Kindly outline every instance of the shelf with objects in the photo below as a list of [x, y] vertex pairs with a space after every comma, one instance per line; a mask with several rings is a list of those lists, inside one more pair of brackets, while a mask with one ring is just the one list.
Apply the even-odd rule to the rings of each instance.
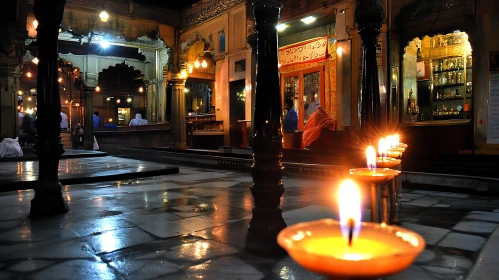
[[469, 121], [472, 117], [471, 111], [473, 98], [471, 76], [472, 78], [472, 50], [466, 33], [457, 31], [453, 33], [431, 37], [426, 36], [422, 39], [416, 38], [406, 47], [404, 57], [404, 77], [403, 86], [408, 98], [405, 122], [422, 122], [456, 120]]
[[223, 146], [224, 140], [224, 130], [223, 121], [219, 120], [216, 120], [216, 114], [197, 114], [190, 112], [186, 118], [187, 132], [187, 138], [188, 144], [190, 148], [199, 149], [218, 149], [219, 146]]

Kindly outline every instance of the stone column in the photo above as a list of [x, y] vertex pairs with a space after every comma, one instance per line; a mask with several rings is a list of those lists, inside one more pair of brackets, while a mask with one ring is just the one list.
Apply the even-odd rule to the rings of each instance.
[[383, 14], [383, 10], [380, 4], [380, 0], [357, 0], [357, 6], [355, 12], [355, 19], [358, 25], [358, 31], [362, 39], [363, 44], [362, 79], [361, 104], [361, 113], [360, 126], [366, 138], [374, 137], [375, 132], [380, 129], [381, 119], [381, 111], [379, 85], [378, 74], [378, 69], [376, 55], [376, 47], [378, 38], [382, 24]]
[[2, 40], [0, 40], [0, 141], [4, 138], [15, 138], [18, 134], [17, 93], [19, 84], [20, 72], [20, 66], [24, 52], [25, 39], [27, 38], [26, 22], [27, 18], [27, 0], [9, 0], [15, 4], [11, 5], [3, 5], [2, 9], [4, 15], [1, 20], [0, 29]]
[[172, 105], [172, 130], [173, 138], [175, 142], [175, 148], [184, 149], [186, 148], [186, 116], [185, 95], [184, 91], [185, 85], [185, 79], [177, 77], [172, 79], [173, 88]]
[[284, 190], [282, 179], [282, 175], [284, 168], [282, 164], [282, 139], [281, 124], [282, 108], [278, 72], [278, 50], [276, 26], [280, 15], [281, 0], [255, 0], [252, 4], [256, 22], [257, 38], [257, 76], [256, 99], [254, 117], [253, 152], [254, 163], [252, 169], [253, 185], [251, 189], [254, 200], [253, 216], [249, 225], [245, 248], [248, 252], [267, 256], [285, 254], [277, 243], [277, 235], [286, 225], [282, 217], [282, 210], [280, 206], [280, 200]]
[[93, 150], [94, 135], [93, 124], [93, 94], [96, 88], [90, 87], [83, 87], [84, 103], [84, 150]]
[[17, 100], [18, 96], [17, 91], [18, 90], [20, 73], [19, 66], [4, 64], [0, 62], [0, 133], [0, 140], [4, 138], [16, 138], [18, 135], [18, 125]]
[[50, 1], [34, 0], [34, 13], [39, 23], [37, 43], [39, 54], [37, 89], [37, 137], [34, 150], [39, 159], [39, 175], [35, 187], [35, 196], [31, 203], [30, 216], [42, 216], [62, 214], [67, 212], [68, 208], [62, 196], [62, 186], [58, 180], [58, 172], [59, 158], [64, 152], [63, 146], [60, 135], [60, 114], [61, 108], [58, 81], [58, 56], [57, 47], [58, 37], [66, 0], [54, 0]]

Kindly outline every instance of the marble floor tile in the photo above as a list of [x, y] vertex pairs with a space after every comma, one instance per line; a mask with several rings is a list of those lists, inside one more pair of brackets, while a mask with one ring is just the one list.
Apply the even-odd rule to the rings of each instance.
[[139, 228], [125, 228], [123, 229], [117, 229], [112, 231], [108, 231], [97, 235], [86, 237], [83, 240], [90, 244], [96, 253], [109, 252], [125, 248], [131, 246], [139, 244], [146, 243], [153, 241], [154, 239], [153, 237], [144, 231]]
[[431, 274], [420, 266], [419, 265], [415, 265], [413, 264], [407, 269], [396, 275], [391, 276], [386, 278], [388, 280], [437, 280], [442, 279], [442, 278], [435, 276]]
[[142, 229], [160, 238], [164, 238], [186, 234], [217, 226], [217, 225], [221, 225], [225, 222], [219, 222], [207, 217], [199, 216], [188, 218], [183, 218], [170, 223], [166, 222], [154, 222], [142, 223], [137, 226]]
[[199, 261], [203, 261], [233, 254], [237, 253], [239, 251], [235, 248], [230, 246], [216, 241], [210, 240], [203, 240], [192, 243], [188, 243], [177, 246], [170, 249], [164, 256], [170, 259], [175, 260], [192, 261], [194, 262]]
[[161, 279], [163, 276], [174, 273], [180, 270], [180, 268], [178, 265], [162, 260], [127, 260], [125, 261], [116, 261], [109, 264], [111, 266], [128, 279], [138, 279], [142, 280], [151, 279]]
[[439, 199], [435, 199], [424, 197], [425, 198], [421, 198], [413, 199], [413, 200], [409, 202], [405, 202], [404, 205], [418, 206], [423, 207], [429, 207], [439, 202]]
[[237, 257], [222, 257], [220, 258], [214, 259], [198, 265], [193, 266], [186, 270], [186, 275], [193, 278], [228, 280], [238, 279], [241, 280], [248, 280], [261, 279], [265, 275], [256, 268]]
[[425, 249], [417, 258], [415, 262], [418, 263], [426, 263], [431, 261], [435, 259], [436, 257], [436, 256], [435, 252], [431, 250]]
[[42, 269], [55, 263], [53, 262], [55, 261], [39, 260], [25, 260], [17, 263], [13, 265], [8, 268], [9, 271], [20, 272], [29, 272]]
[[437, 244], [441, 247], [446, 247], [460, 249], [475, 252], [482, 248], [486, 240], [485, 238], [479, 236], [450, 232], [444, 239]]
[[425, 240], [428, 245], [434, 245], [436, 244], [450, 232], [448, 229], [444, 229], [440, 228], [426, 226], [414, 224], [412, 223], [403, 223], [402, 226], [406, 228], [414, 231], [420, 234]]
[[473, 211], [464, 218], [467, 220], [472, 220], [488, 222], [499, 223], [499, 213], [488, 212], [480, 211]]
[[426, 195], [430, 197], [440, 197], [455, 198], [459, 199], [460, 198], [467, 198], [470, 196], [466, 194], [453, 193], [449, 192], [430, 191], [420, 190], [416, 190], [411, 193], [415, 194], [419, 194]]
[[497, 224], [485, 222], [475, 221], [462, 221], [455, 225], [452, 229], [455, 231], [457, 231], [469, 233], [478, 233], [476, 234], [485, 233], [492, 233], [497, 226]]
[[70, 279], [97, 279], [108, 280], [120, 279], [121, 277], [115, 274], [112, 270], [107, 264], [100, 262], [88, 260], [72, 260], [63, 262], [47, 268], [35, 274], [33, 278], [36, 280], [42, 280], [51, 279], [55, 280], [72, 278]]

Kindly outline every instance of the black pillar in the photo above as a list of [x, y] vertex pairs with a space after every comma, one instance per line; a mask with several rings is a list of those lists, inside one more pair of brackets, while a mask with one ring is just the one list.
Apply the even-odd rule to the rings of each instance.
[[245, 247], [246, 251], [256, 254], [277, 255], [285, 253], [278, 245], [276, 239], [277, 235], [286, 225], [282, 217], [282, 211], [280, 207], [280, 199], [284, 191], [282, 180], [283, 166], [281, 161], [282, 157], [282, 144], [281, 121], [282, 108], [278, 72], [278, 50], [276, 26], [280, 15], [281, 0], [255, 0], [252, 4], [256, 22], [257, 38], [257, 81], [254, 117], [253, 151], [254, 163], [252, 167], [253, 184], [251, 191], [254, 198], [253, 215], [248, 230]]
[[357, 6], [355, 12], [355, 19], [358, 24], [358, 31], [362, 39], [363, 44], [362, 79], [361, 106], [360, 126], [366, 138], [375, 137], [374, 133], [380, 129], [381, 121], [381, 111], [378, 72], [376, 53], [376, 46], [382, 23], [383, 15], [383, 10], [380, 4], [380, 0], [357, 0]]
[[58, 80], [58, 51], [57, 47], [58, 37], [66, 0], [54, 0], [48, 1], [34, 0], [34, 14], [39, 23], [37, 30], [38, 59], [39, 58], [38, 68], [37, 91], [37, 137], [34, 150], [39, 159], [39, 171], [38, 180], [35, 185], [35, 196], [31, 203], [30, 215], [37, 216], [55, 215], [66, 213], [68, 209], [62, 195], [62, 187], [58, 180], [58, 172], [59, 158], [64, 152], [60, 134], [60, 115], [61, 107]]

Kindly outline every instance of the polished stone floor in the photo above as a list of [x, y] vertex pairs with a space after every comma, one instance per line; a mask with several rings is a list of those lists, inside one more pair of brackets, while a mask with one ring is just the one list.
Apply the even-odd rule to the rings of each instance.
[[[121, 178], [137, 178], [154, 175], [164, 175], [174, 173], [178, 173], [178, 168], [170, 165], [117, 157], [109, 156], [61, 159], [59, 163], [59, 178], [62, 184], [70, 184], [92, 182]], [[0, 162], [0, 192], [32, 188], [32, 183], [37, 180], [39, 167], [38, 161], [29, 160], [20, 162]]]
[[[30, 202], [34, 194], [32, 190], [0, 193], [0, 279], [245, 279], [326, 279], [300, 268], [290, 257], [274, 258], [256, 257], [243, 252], [246, 230], [251, 216], [252, 198], [250, 193], [251, 177], [248, 173], [180, 166], [180, 174], [131, 180], [64, 186], [64, 196], [71, 210], [68, 214], [60, 217], [29, 220], [28, 216]], [[412, 267], [389, 279], [464, 279], [486, 241], [499, 222], [499, 199], [462, 194], [429, 191], [405, 190], [402, 212], [403, 226], [418, 232], [426, 239], [427, 247]], [[333, 198], [336, 183], [330, 180], [292, 177], [283, 179], [286, 190], [282, 199], [283, 215], [288, 225], [326, 217], [337, 218], [337, 205]], [[363, 209], [364, 220], [368, 220], [370, 209]], [[366, 193], [364, 204], [369, 205]]]

